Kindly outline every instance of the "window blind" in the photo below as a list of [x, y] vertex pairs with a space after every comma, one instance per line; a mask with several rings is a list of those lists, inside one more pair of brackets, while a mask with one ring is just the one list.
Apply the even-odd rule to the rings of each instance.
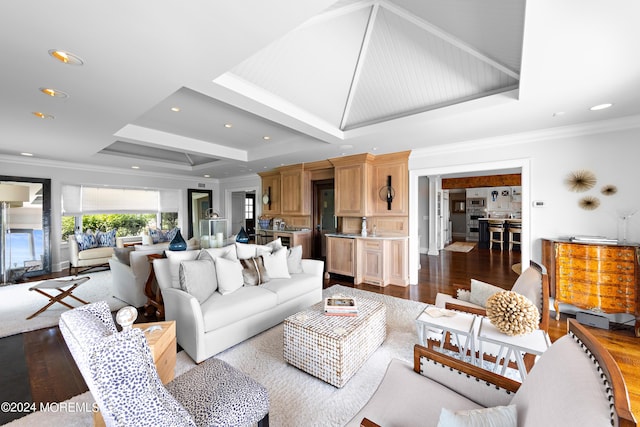
[[179, 203], [179, 190], [150, 190], [140, 189], [62, 185], [62, 205], [63, 215], [101, 214], [108, 213], [142, 213], [177, 212]]

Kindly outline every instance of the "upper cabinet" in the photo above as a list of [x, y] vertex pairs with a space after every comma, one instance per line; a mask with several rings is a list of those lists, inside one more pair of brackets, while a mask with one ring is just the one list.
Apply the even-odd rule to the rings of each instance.
[[279, 215], [281, 212], [281, 179], [279, 171], [271, 171], [269, 172], [264, 172], [259, 174], [262, 180], [262, 196], [260, 201], [262, 204], [262, 213], [268, 215]]
[[335, 168], [335, 211], [337, 216], [353, 217], [358, 216], [395, 216], [408, 214], [408, 161], [409, 151], [377, 156], [369, 154], [363, 154], [330, 159]]
[[372, 163], [374, 157], [369, 154], [362, 154], [360, 155], [348, 156], [332, 159], [330, 160], [334, 166], [335, 208], [335, 216], [369, 216], [372, 210], [372, 196], [371, 185], [373, 168]]
[[389, 155], [380, 156], [376, 161], [374, 168], [373, 181], [371, 187], [373, 193], [371, 197], [374, 202], [373, 214], [377, 216], [394, 215], [408, 215], [408, 152], [402, 152]]
[[281, 191], [281, 214], [286, 215], [310, 215], [311, 189], [309, 172], [304, 170], [304, 165], [300, 164], [280, 169]]

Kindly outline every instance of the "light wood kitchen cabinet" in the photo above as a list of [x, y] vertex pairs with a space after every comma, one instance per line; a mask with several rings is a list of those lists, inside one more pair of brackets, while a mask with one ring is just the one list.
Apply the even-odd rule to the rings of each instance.
[[[273, 171], [267, 172], [260, 173], [262, 185], [262, 196], [258, 198], [258, 202], [262, 203], [262, 213], [269, 216], [278, 215], [281, 213], [281, 179], [279, 171]], [[265, 195], [269, 195], [269, 203], [263, 203], [263, 198]]]
[[548, 271], [551, 293], [554, 298], [554, 308], [559, 320], [559, 303], [565, 303], [597, 313], [627, 313], [635, 316], [635, 335], [640, 337], [640, 294], [638, 288], [638, 263], [639, 247], [635, 245], [612, 245], [593, 243], [580, 243], [562, 239], [554, 240], [542, 239], [542, 260]]
[[281, 190], [281, 214], [286, 215], [310, 215], [310, 202], [311, 196], [309, 172], [304, 170], [302, 165], [296, 165], [292, 167], [280, 170]]
[[[387, 162], [374, 166], [374, 175], [373, 182], [371, 186], [372, 193], [370, 197], [374, 202], [374, 214], [378, 216], [391, 215], [408, 215], [408, 165], [406, 157], [397, 161]], [[380, 197], [380, 190], [387, 187], [388, 177], [391, 177], [391, 186], [394, 191], [394, 196], [389, 210], [387, 202]]]
[[361, 280], [365, 283], [372, 284], [380, 286], [384, 286], [388, 279], [385, 275], [387, 269], [386, 269], [384, 264], [385, 260], [384, 251], [385, 241], [381, 240], [365, 239], [358, 239], [358, 243], [361, 260]]
[[335, 216], [369, 216], [373, 207], [371, 186], [372, 166], [370, 163], [374, 157], [366, 153], [365, 155], [348, 156], [330, 160], [334, 165], [335, 207]]
[[408, 239], [398, 239], [396, 240], [389, 240], [388, 243], [385, 254], [385, 258], [388, 268], [388, 279], [391, 284], [406, 286], [409, 284], [408, 259]]
[[331, 237], [327, 237], [327, 272], [354, 277], [356, 272], [356, 240], [352, 238]]

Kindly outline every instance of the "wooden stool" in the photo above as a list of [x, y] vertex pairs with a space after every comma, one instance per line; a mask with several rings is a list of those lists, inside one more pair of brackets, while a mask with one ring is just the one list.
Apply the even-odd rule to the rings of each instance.
[[509, 251], [512, 251], [514, 243], [519, 246], [521, 245], [521, 233], [522, 227], [521, 223], [515, 223], [511, 222], [513, 223], [509, 223], [509, 227], [508, 231], [509, 237]]
[[[490, 220], [488, 221], [490, 240], [490, 246], [489, 244], [490, 249], [493, 249], [493, 243], [499, 243], [501, 252], [503, 250], [504, 238], [504, 221], [494, 221]], [[497, 233], [498, 237], [495, 237]]]

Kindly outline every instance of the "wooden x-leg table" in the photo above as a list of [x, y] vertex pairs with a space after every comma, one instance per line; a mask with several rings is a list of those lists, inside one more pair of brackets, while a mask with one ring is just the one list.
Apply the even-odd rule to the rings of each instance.
[[[85, 276], [80, 278], [46, 280], [36, 284], [29, 289], [29, 291], [35, 291], [49, 298], [49, 303], [44, 306], [39, 310], [26, 318], [27, 320], [35, 317], [42, 313], [52, 305], [57, 302], [71, 309], [76, 308], [61, 300], [67, 297], [72, 298], [84, 304], [88, 304], [90, 303], [81, 299], [72, 294], [76, 288], [90, 279], [91, 278]], [[54, 296], [42, 290], [44, 289], [51, 290], [56, 290], [60, 293]]]

